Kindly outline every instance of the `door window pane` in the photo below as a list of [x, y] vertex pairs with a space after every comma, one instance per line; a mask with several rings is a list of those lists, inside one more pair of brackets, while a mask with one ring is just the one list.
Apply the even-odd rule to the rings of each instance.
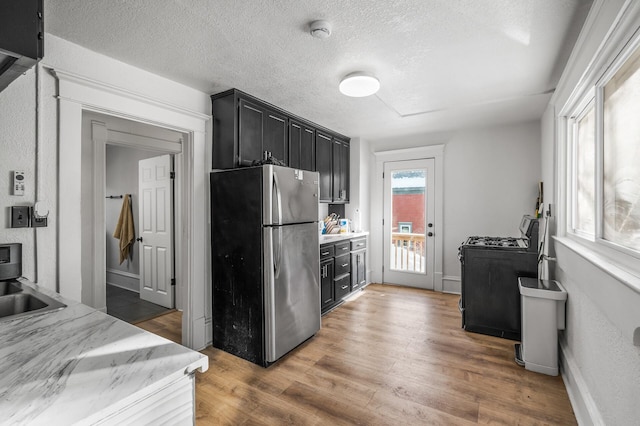
[[425, 247], [426, 187], [426, 170], [408, 170], [406, 171], [398, 171], [391, 173], [391, 204], [392, 220], [390, 260], [390, 266], [392, 270], [425, 273]]
[[574, 218], [574, 229], [590, 235], [594, 235], [595, 227], [594, 225], [595, 221], [595, 109], [591, 103], [586, 113], [576, 123], [577, 128], [575, 145], [576, 155], [575, 187]]
[[604, 174], [604, 224], [603, 235], [605, 239], [640, 252], [640, 121], [638, 117], [640, 113], [640, 50], [637, 50], [606, 85], [604, 89], [603, 146]]

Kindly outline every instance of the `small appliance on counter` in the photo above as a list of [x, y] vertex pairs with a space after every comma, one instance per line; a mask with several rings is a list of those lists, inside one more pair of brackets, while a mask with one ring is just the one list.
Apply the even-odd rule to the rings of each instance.
[[218, 171], [210, 174], [211, 192], [211, 234], [213, 346], [259, 365], [266, 367], [315, 334], [320, 328], [320, 298], [318, 214], [319, 206], [319, 176], [317, 172], [311, 172], [273, 165], [260, 166]]
[[461, 263], [461, 297], [458, 305], [462, 316], [462, 326], [465, 330], [520, 341], [521, 333], [521, 319], [520, 294], [518, 286], [518, 277], [538, 278], [538, 246], [539, 220], [525, 214], [520, 223], [521, 237], [498, 237], [476, 236], [469, 237], [459, 248], [458, 256]]

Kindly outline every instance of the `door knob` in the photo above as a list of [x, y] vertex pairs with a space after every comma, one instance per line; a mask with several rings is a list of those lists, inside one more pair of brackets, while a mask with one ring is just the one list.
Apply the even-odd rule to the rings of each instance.
[[428, 225], [426, 225], [430, 228], [433, 227], [433, 223], [428, 223]]
[[143, 240], [143, 238], [142, 237], [138, 237], [137, 239], [136, 237], [136, 241], [142, 242]]
[[432, 237], [434, 235], [433, 232], [428, 232], [427, 236], [428, 235], [430, 237]]

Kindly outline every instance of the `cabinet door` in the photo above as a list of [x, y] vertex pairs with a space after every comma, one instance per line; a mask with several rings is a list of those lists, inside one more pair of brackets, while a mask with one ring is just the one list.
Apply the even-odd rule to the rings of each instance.
[[321, 309], [327, 307], [332, 304], [335, 300], [334, 293], [334, 261], [332, 257], [331, 259], [321, 262], [320, 266], [321, 270]]
[[332, 138], [329, 136], [320, 132], [316, 132], [316, 171], [318, 171], [320, 176], [320, 202], [332, 202]]
[[290, 119], [289, 126], [289, 167], [300, 169], [301, 160], [300, 158], [302, 134], [303, 132], [302, 125]]
[[349, 202], [349, 144], [334, 138], [332, 144], [332, 153], [333, 165], [332, 172], [333, 176], [332, 197], [334, 202]]
[[265, 120], [265, 110], [260, 106], [242, 99], [239, 102], [239, 133], [238, 137], [239, 151], [239, 166], [250, 166], [253, 161], [262, 159], [263, 123]]
[[305, 126], [304, 125], [303, 129], [300, 146], [300, 168], [304, 170], [313, 171], [315, 170], [315, 129]]
[[365, 285], [366, 281], [366, 251], [361, 251], [351, 253], [351, 265], [352, 287], [352, 291], [356, 289], [360, 288]]
[[289, 167], [311, 171], [315, 171], [315, 129], [290, 119], [289, 132]]
[[341, 141], [340, 146], [341, 155], [340, 156], [341, 160], [340, 169], [340, 200], [345, 202], [349, 202], [350, 168], [350, 146], [348, 143]]
[[264, 112], [264, 125], [262, 151], [266, 151], [271, 152], [271, 155], [278, 160], [282, 161], [286, 166], [288, 163], [288, 151], [287, 147], [288, 135], [288, 122], [287, 117], [276, 112], [265, 109]]

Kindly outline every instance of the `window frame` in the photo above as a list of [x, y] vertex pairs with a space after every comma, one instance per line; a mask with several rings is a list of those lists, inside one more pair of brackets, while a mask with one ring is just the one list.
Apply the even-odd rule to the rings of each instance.
[[[604, 148], [604, 87], [640, 47], [640, 28], [637, 28], [627, 43], [604, 62], [592, 83], [583, 86], [573, 99], [579, 99], [563, 113], [559, 115], [564, 130], [565, 146], [564, 165], [565, 169], [564, 194], [560, 198], [564, 212], [562, 220], [564, 231], [564, 236], [582, 245], [607, 259], [612, 263], [620, 265], [634, 275], [640, 278], [640, 252], [608, 240], [604, 239], [604, 160], [603, 156]], [[589, 106], [593, 101], [595, 109], [595, 166], [594, 181], [595, 200], [594, 235], [589, 235], [574, 228], [574, 222], [576, 195], [576, 158], [577, 123], [589, 110]]]

